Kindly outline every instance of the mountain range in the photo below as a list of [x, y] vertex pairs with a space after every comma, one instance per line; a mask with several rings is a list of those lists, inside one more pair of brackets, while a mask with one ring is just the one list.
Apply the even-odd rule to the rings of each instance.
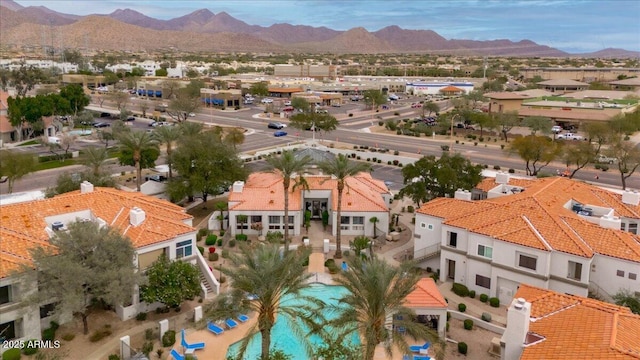
[[159, 20], [130, 9], [119, 9], [111, 13], [82, 16], [60, 13], [43, 6], [32, 6], [24, 7], [12, 0], [0, 0], [0, 42], [1, 46], [36, 47], [44, 44], [60, 48], [84, 48], [108, 50], [161, 50], [227, 52], [296, 52], [319, 53], [423, 53], [484, 56], [555, 57], [579, 56], [586, 57], [639, 57], [640, 53], [621, 49], [605, 49], [594, 53], [572, 54], [528, 40], [514, 41], [504, 39], [484, 41], [457, 39], [446, 39], [432, 30], [408, 30], [392, 25], [371, 33], [362, 27], [339, 31], [327, 28], [281, 23], [266, 27], [248, 24], [223, 12], [215, 14], [207, 9], [200, 9], [186, 15], [168, 20]]

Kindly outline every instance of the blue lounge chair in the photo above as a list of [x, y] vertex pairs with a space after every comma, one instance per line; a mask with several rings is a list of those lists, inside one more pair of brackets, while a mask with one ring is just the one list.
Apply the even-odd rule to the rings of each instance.
[[224, 332], [224, 329], [223, 329], [212, 322], [209, 322], [207, 326], [208, 330], [215, 334], [215, 335], [219, 335]]
[[[431, 343], [427, 342], [423, 345], [414, 345], [410, 346], [410, 351], [414, 352], [415, 353], [419, 353], [421, 349], [422, 350], [425, 350], [429, 348], [430, 344]], [[414, 358], [415, 360], [415, 357]]]
[[428, 356], [422, 355], [414, 355], [413, 360], [430, 360], [432, 359]]
[[348, 270], [348, 266], [346, 262], [343, 261], [341, 265], [341, 267], [343, 271], [347, 271]]
[[249, 320], [249, 317], [247, 315], [241, 314], [237, 316], [238, 320], [243, 323]]
[[225, 320], [225, 322], [226, 326], [230, 329], [232, 329], [238, 326], [238, 323], [232, 319], [230, 318], [229, 318]]
[[182, 347], [188, 350], [197, 350], [204, 349], [205, 345], [205, 343], [203, 342], [190, 344], [186, 342], [185, 333], [185, 332], [184, 328], [181, 332], [181, 338], [182, 336], [181, 343]]
[[402, 360], [411, 360], [409, 355], [405, 354], [404, 353]]
[[185, 360], [186, 357], [177, 352], [175, 349], [172, 349], [170, 353], [170, 355], [174, 358], [172, 359], [179, 360]]

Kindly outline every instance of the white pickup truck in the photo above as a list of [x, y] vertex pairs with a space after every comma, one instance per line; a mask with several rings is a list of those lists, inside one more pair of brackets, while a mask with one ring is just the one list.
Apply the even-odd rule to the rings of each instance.
[[583, 137], [574, 133], [572, 133], [568, 132], [570, 133], [559, 134], [557, 137], [557, 139], [570, 140], [583, 140]]
[[597, 163], [611, 164], [615, 164], [617, 161], [617, 159], [613, 157], [609, 157], [603, 154], [599, 154], [595, 159]]

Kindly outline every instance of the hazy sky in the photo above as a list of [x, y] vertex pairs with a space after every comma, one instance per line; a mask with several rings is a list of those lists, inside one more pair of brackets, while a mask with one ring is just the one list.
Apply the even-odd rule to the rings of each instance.
[[129, 8], [159, 19], [169, 19], [185, 15], [198, 9], [206, 8], [215, 13], [226, 12], [237, 19], [252, 25], [268, 26], [277, 23], [288, 23], [296, 25], [324, 26], [337, 30], [346, 30], [356, 27], [363, 27], [370, 31], [375, 31], [390, 25], [397, 25], [405, 29], [426, 29], [433, 30], [445, 38], [480, 40], [507, 39], [515, 41], [527, 39], [572, 53], [596, 51], [608, 47], [640, 51], [640, 0], [414, 0], [410, 1], [380, 0], [369, 1], [361, 0], [212, 0], [208, 1], [180, 0], [129, 1], [125, 0], [17, 0], [22, 6], [43, 5], [55, 11], [80, 15], [110, 13], [117, 9]]

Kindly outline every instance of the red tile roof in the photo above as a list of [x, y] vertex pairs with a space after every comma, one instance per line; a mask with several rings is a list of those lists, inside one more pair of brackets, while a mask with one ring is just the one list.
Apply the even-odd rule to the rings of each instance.
[[[238, 203], [230, 206], [230, 210], [259, 211], [284, 211], [284, 191], [281, 178], [278, 174], [262, 172], [251, 174], [245, 184], [242, 192], [231, 192], [228, 201]], [[353, 177], [347, 178], [342, 197], [342, 211], [372, 212], [387, 211], [388, 207], [381, 195], [389, 192], [383, 182], [372, 178], [369, 173], [361, 173]], [[329, 176], [313, 175], [305, 176], [310, 190], [331, 190], [331, 210], [337, 210], [337, 181]], [[302, 210], [302, 188], [298, 187], [295, 191], [290, 189], [289, 200], [289, 210], [294, 211]]]
[[531, 303], [531, 319], [529, 331], [541, 335], [543, 340], [525, 347], [521, 356], [520, 360], [564, 359], [640, 359], [640, 315], [634, 314], [627, 308], [587, 298], [559, 293], [535, 287], [522, 283], [515, 295], [516, 298], [522, 298]]
[[[416, 212], [442, 218], [444, 224], [461, 228], [501, 240], [542, 250], [555, 250], [589, 258], [595, 253], [633, 261], [640, 262], [640, 236], [614, 229], [604, 228], [586, 221], [571, 210], [563, 207], [572, 200], [582, 204], [614, 209], [614, 216], [619, 216], [640, 219], [640, 207], [622, 203], [622, 196], [582, 182], [561, 177], [553, 177], [519, 183], [526, 191], [512, 195], [508, 195], [481, 201], [468, 201], [448, 198], [436, 199], [424, 205]], [[481, 182], [481, 187], [486, 188], [489, 180]], [[514, 180], [510, 178], [509, 185]]]
[[[92, 215], [103, 220], [129, 238], [135, 248], [140, 248], [172, 239], [178, 236], [196, 231], [193, 227], [186, 224], [182, 221], [193, 218], [180, 207], [163, 200], [137, 193], [127, 192], [109, 188], [95, 188], [93, 192], [83, 194], [77, 191], [59, 195], [49, 199], [0, 206], [0, 260], [0, 278], [6, 277], [22, 263], [29, 263], [31, 259], [28, 249], [38, 246], [49, 246], [46, 217], [90, 210]], [[135, 206], [145, 211], [145, 220], [140, 226], [131, 226], [129, 222], [129, 212]]]
[[418, 281], [415, 288], [405, 299], [405, 303], [404, 305], [410, 308], [447, 308], [448, 305], [432, 278], [423, 278]]

